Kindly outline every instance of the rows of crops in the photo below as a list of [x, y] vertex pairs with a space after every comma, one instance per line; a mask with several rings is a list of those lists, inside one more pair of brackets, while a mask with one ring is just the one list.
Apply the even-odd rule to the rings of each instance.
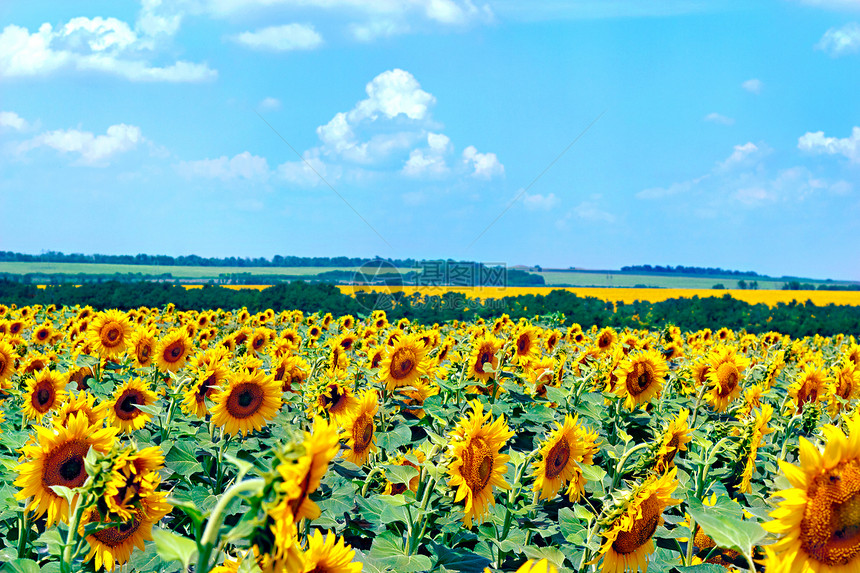
[[9, 571], [261, 571], [269, 572], [448, 571], [721, 571], [725, 569], [783, 571], [860, 571], [860, 418], [853, 414], [860, 387], [860, 344], [842, 336], [793, 340], [774, 332], [758, 336], [732, 331], [617, 331], [558, 323], [559, 318], [420, 326], [404, 320], [391, 325], [382, 311], [362, 319], [267, 311], [253, 316], [246, 311], [177, 312], [172, 307], [98, 313], [88, 308], [0, 307], [0, 382], [2, 389], [0, 560]]

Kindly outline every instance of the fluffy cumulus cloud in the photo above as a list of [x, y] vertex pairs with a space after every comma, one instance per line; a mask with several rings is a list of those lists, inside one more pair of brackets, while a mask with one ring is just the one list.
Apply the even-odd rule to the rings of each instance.
[[446, 162], [445, 156], [450, 149], [450, 138], [444, 135], [430, 132], [427, 137], [427, 149], [413, 149], [402, 170], [403, 174], [411, 177], [440, 176], [447, 175], [450, 170]]
[[16, 131], [26, 131], [29, 127], [29, 123], [24, 119], [20, 117], [17, 113], [9, 111], [0, 111], [0, 128], [5, 128]]
[[504, 167], [499, 161], [495, 153], [481, 153], [473, 146], [469, 146], [462, 151], [463, 162], [470, 170], [472, 176], [481, 179], [490, 179], [504, 174]]
[[379, 167], [390, 161], [400, 162], [400, 173], [411, 178], [438, 178], [461, 174], [485, 180], [504, 175], [504, 168], [494, 153], [479, 153], [474, 146], [468, 146], [462, 152], [461, 162], [452, 161], [448, 158], [455, 153], [455, 148], [449, 137], [437, 131], [440, 126], [432, 119], [431, 109], [437, 100], [432, 94], [424, 90], [412, 74], [402, 69], [384, 71], [365, 85], [366, 98], [359, 101], [349, 110], [336, 113], [329, 122], [316, 128], [321, 145], [307, 152], [314, 157], [325, 157], [328, 162], [340, 162]]
[[143, 140], [140, 128], [136, 126], [123, 124], [118, 124], [109, 126], [105, 134], [99, 135], [90, 132], [73, 129], [65, 130], [56, 130], [43, 133], [18, 145], [19, 152], [24, 153], [37, 148], [44, 147], [52, 148], [64, 154], [69, 153], [78, 155], [80, 164], [99, 166], [107, 165], [113, 156], [132, 150]]
[[232, 37], [234, 41], [249, 48], [257, 50], [280, 51], [312, 50], [322, 45], [323, 39], [311, 24], [292, 23], [283, 25], [266, 27], [253, 32], [244, 32]]
[[852, 131], [851, 135], [845, 138], [826, 137], [823, 131], [813, 132], [809, 132], [800, 137], [798, 141], [798, 149], [812, 153], [832, 155], [842, 155], [856, 163], [860, 163], [860, 127], [855, 126]]
[[[218, 74], [204, 63], [196, 63], [179, 60], [164, 66], [152, 65], [149, 60], [154, 43], [152, 34], [174, 33], [179, 22], [167, 21], [162, 22], [144, 18], [134, 30], [127, 23], [115, 18], [96, 18], [77, 17], [56, 28], [47, 22], [31, 33], [27, 28], [9, 24], [0, 33], [0, 77], [12, 78], [44, 76], [62, 70], [109, 73], [132, 81], [171, 82], [196, 82], [214, 79]], [[155, 2], [144, 3], [144, 14], [147, 6], [157, 6]]]
[[188, 178], [196, 178], [219, 179], [224, 181], [241, 179], [248, 180], [266, 180], [269, 176], [269, 168], [267, 160], [262, 157], [253, 155], [246, 151], [229, 158], [225, 156], [214, 159], [206, 159], [194, 161], [183, 161], [177, 165], [178, 172]]
[[747, 91], [754, 94], [760, 94], [764, 86], [763, 82], [757, 78], [753, 78], [743, 82], [741, 85], [742, 88]]
[[860, 24], [855, 22], [851, 22], [840, 28], [832, 28], [827, 31], [815, 47], [828, 53], [832, 56], [836, 57], [860, 51]]

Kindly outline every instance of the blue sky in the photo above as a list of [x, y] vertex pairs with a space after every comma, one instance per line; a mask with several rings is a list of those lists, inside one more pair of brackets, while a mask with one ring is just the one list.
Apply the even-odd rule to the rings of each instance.
[[4, 1], [0, 18], [0, 250], [225, 256], [332, 255], [463, 259], [556, 267], [613, 268], [633, 264], [716, 266], [772, 274], [860, 280], [860, 0], [568, 0], [409, 0], [160, 0], [83, 2]]

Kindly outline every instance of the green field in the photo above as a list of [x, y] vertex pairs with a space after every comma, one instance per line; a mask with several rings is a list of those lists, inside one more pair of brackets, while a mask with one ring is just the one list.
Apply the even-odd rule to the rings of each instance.
[[[725, 277], [705, 275], [699, 276], [682, 275], [674, 276], [647, 274], [605, 273], [548, 271], [537, 273], [543, 277], [547, 285], [591, 286], [596, 287], [627, 287], [642, 286], [658, 288], [699, 288], [710, 289], [714, 284], [721, 283], [728, 289], [737, 288], [737, 281], [743, 278], [746, 282], [750, 282], [750, 277]], [[759, 278], [751, 280], [757, 280], [759, 289], [781, 289], [786, 281], [781, 279]], [[801, 281], [816, 285], [825, 281], [807, 280]]]
[[[16, 262], [0, 262], [0, 272], [18, 275], [34, 274], [53, 275], [77, 275], [81, 273], [88, 275], [138, 274], [156, 276], [169, 273], [172, 278], [188, 282], [201, 282], [216, 281], [223, 275], [246, 273], [254, 275], [279, 275], [312, 278], [321, 273], [332, 271], [352, 272], [357, 269], [346, 267], [269, 267], [177, 266], [69, 263]], [[547, 286], [608, 287], [697, 288], [709, 289], [720, 282], [728, 289], [736, 288], [741, 277], [710, 275], [683, 275], [633, 274], [616, 272], [546, 271], [537, 273], [543, 277]], [[767, 277], [757, 277], [758, 289], [781, 289], [787, 280]], [[799, 280], [816, 286], [826, 282], [809, 278]], [[419, 269], [398, 269], [403, 274]], [[850, 284], [845, 281], [834, 281], [829, 284]], [[745, 277], [747, 283], [752, 279]]]

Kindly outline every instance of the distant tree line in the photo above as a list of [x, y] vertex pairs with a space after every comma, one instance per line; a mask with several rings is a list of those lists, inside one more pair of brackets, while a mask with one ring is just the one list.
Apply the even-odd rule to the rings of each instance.
[[[367, 263], [369, 259], [343, 256], [331, 257], [304, 257], [275, 255], [271, 260], [264, 257], [202, 257], [195, 255], [179, 256], [138, 254], [134, 255], [113, 255], [95, 254], [87, 255], [78, 253], [66, 254], [56, 251], [50, 251], [37, 255], [25, 254], [7, 251], [0, 251], [0, 262], [40, 262], [63, 263], [89, 263], [135, 265], [186, 266], [261, 267], [355, 267]], [[416, 262], [414, 259], [387, 259], [376, 257], [370, 260], [384, 261], [397, 267], [406, 268], [414, 266]]]
[[812, 301], [780, 303], [773, 308], [761, 303], [753, 305], [730, 297], [679, 298], [658, 302], [639, 301], [615, 304], [592, 297], [581, 297], [569, 291], [554, 290], [545, 295], [525, 295], [480, 301], [466, 298], [462, 293], [447, 292], [434, 296], [405, 295], [401, 293], [383, 295], [377, 292], [360, 292], [354, 297], [342, 294], [335, 285], [322, 283], [312, 284], [299, 281], [259, 290], [233, 290], [213, 285], [189, 290], [177, 285], [147, 282], [49, 286], [43, 289], [17, 282], [0, 280], [0, 303], [23, 305], [41, 304], [72, 305], [88, 305], [97, 309], [116, 308], [125, 310], [142, 306], [157, 307], [172, 303], [180, 310], [231, 309], [245, 307], [252, 311], [297, 309], [306, 312], [330, 312], [337, 317], [347, 314], [364, 317], [374, 308], [385, 309], [391, 321], [404, 317], [425, 324], [454, 320], [493, 319], [505, 313], [515, 320], [540, 315], [565, 314], [565, 324], [571, 324], [658, 329], [673, 323], [684, 330], [717, 329], [723, 327], [757, 333], [773, 330], [796, 337], [833, 334], [860, 335], [860, 307], [844, 305], [816, 306]]
[[646, 265], [621, 266], [621, 272], [651, 274], [683, 274], [706, 275], [739, 276], [758, 277], [762, 275], [752, 271], [747, 271], [727, 270], [719, 268], [706, 267], [684, 266], [680, 265], [676, 266]]

